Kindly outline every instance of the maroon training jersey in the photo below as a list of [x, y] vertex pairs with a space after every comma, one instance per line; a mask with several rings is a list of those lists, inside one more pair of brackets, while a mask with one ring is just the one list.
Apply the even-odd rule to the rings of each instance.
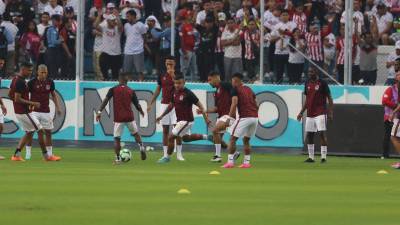
[[54, 90], [55, 92], [55, 85], [53, 81], [54, 80], [48, 79], [42, 81], [36, 78], [34, 78], [28, 82], [28, 87], [31, 95], [30, 97], [31, 101], [38, 102], [40, 103], [40, 108], [35, 108], [34, 110], [35, 112], [48, 113], [50, 112], [50, 106], [49, 108], [50, 99], [50, 95]]
[[258, 118], [258, 106], [256, 101], [256, 97], [253, 91], [248, 87], [244, 85], [242, 85], [238, 87], [233, 89], [233, 96], [237, 96], [238, 98], [238, 109], [239, 117], [242, 118]]
[[215, 104], [217, 108], [217, 113], [219, 118], [225, 115], [229, 115], [231, 105], [232, 101], [232, 94], [233, 88], [231, 84], [232, 83], [225, 82], [221, 82], [214, 95], [215, 100]]
[[161, 103], [164, 104], [170, 104], [173, 96], [174, 90], [174, 81], [172, 77], [167, 73], [163, 74], [165, 75], [160, 75], [158, 78], [158, 84], [161, 88], [162, 92], [162, 96]]
[[304, 94], [306, 95], [306, 101], [307, 117], [315, 117], [321, 115], [323, 115], [327, 113], [327, 99], [330, 95], [330, 90], [326, 82], [322, 80], [319, 79], [315, 81], [308, 80], [305, 84], [305, 90]]
[[175, 90], [174, 93], [172, 101], [173, 105], [175, 109], [177, 120], [177, 122], [182, 121], [186, 121], [190, 122], [194, 121], [193, 110], [192, 108], [194, 104], [198, 104], [199, 100], [195, 95], [193, 92], [186, 88], [182, 89], [184, 90]]
[[113, 98], [114, 121], [114, 122], [119, 123], [123, 123], [130, 122], [134, 121], [134, 116], [133, 111], [131, 106], [132, 102], [138, 110], [139, 106], [139, 102], [135, 93], [132, 89], [125, 85], [121, 84], [114, 87], [109, 90], [107, 96], [109, 99]]
[[29, 109], [28, 105], [23, 104], [15, 102], [15, 93], [17, 93], [21, 94], [21, 98], [27, 100], [28, 102], [29, 98], [29, 90], [26, 82], [24, 78], [18, 75], [13, 78], [11, 83], [10, 85], [9, 96], [10, 98], [13, 102], [14, 110], [15, 114], [24, 114], [29, 113]]

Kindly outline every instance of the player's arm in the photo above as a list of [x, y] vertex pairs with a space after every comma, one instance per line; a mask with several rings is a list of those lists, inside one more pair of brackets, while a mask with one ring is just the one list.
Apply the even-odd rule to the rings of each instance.
[[328, 107], [328, 118], [329, 120], [333, 120], [333, 101], [329, 87], [327, 83], [325, 81], [323, 84], [323, 90], [325, 93], [326, 99], [327, 97]]
[[[211, 113], [216, 113], [218, 109], [217, 107], [215, 107], [205, 110], [205, 113], [208, 113], [206, 114]], [[196, 110], [198, 114], [202, 114], [204, 112], [199, 108]]]
[[1, 97], [0, 98], [0, 105], [3, 115], [6, 115], [7, 114], [7, 110], [5, 106]]
[[171, 102], [166, 109], [156, 120], [157, 123], [159, 123], [163, 117], [167, 115], [167, 114], [171, 112], [174, 107], [172, 102]]
[[133, 92], [132, 97], [132, 102], [141, 115], [144, 117], [144, 112], [140, 104], [139, 105], [139, 101], [136, 94], [134, 93], [136, 92]]
[[232, 102], [230, 108], [229, 115], [231, 118], [235, 118], [236, 116], [237, 107], [238, 103], [238, 96], [234, 95], [233, 97], [232, 95]]
[[111, 88], [108, 92], [105, 98], [100, 106], [100, 107], [96, 113], [96, 121], [99, 121], [101, 116], [101, 114], [104, 109], [110, 100], [113, 96], [113, 88]]
[[55, 85], [53, 81], [51, 83], [51, 96], [55, 105], [56, 113], [59, 115], [61, 115], [62, 112], [61, 111], [60, 102], [58, 97], [55, 91]]
[[[297, 118], [298, 121], [301, 121], [303, 117], [304, 113], [306, 110], [306, 102], [308, 101], [304, 101], [303, 105], [302, 106], [301, 110], [298, 115]], [[304, 94], [306, 97], [307, 99], [307, 81], [305, 84]]]
[[15, 95], [14, 101], [17, 103], [27, 105], [32, 106], [36, 108], [40, 108], [40, 104], [39, 102], [35, 102], [23, 99], [20, 93], [16, 92]]
[[162, 86], [158, 85], [154, 92], [154, 93], [149, 104], [147, 108], [147, 112], [150, 112], [153, 105], [160, 94], [161, 92], [161, 87]]
[[209, 119], [205, 109], [204, 108], [203, 104], [199, 101], [195, 104], [197, 106], [202, 113], [200, 114], [202, 114], [205, 121], [208, 126], [209, 124], [210, 126], [211, 122]]

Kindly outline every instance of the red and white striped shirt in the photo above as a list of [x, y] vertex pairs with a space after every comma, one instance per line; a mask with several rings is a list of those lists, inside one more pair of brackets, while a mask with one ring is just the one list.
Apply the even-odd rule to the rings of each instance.
[[324, 59], [323, 54], [322, 39], [320, 31], [317, 35], [315, 35], [308, 32], [304, 34], [306, 35], [305, 36], [307, 47], [307, 51], [310, 58], [314, 61], [323, 61]]
[[223, 32], [225, 28], [226, 27], [221, 26], [219, 27], [219, 31], [218, 33], [216, 45], [215, 49], [215, 53], [223, 53], [224, 51], [224, 50], [221, 44], [221, 37]]
[[293, 17], [292, 20], [295, 24], [296, 22], [297, 27], [301, 32], [303, 34], [307, 32], [307, 17], [305, 13], [300, 14], [300, 15], [295, 13], [294, 15], [293, 13]]
[[243, 33], [243, 38], [245, 42], [245, 59], [250, 60], [252, 60], [256, 58], [255, 52], [254, 51], [254, 47], [260, 48], [260, 32], [257, 30], [251, 34], [249, 30], [245, 30]]
[[[337, 56], [337, 62], [336, 60], [337, 65], [344, 65], [345, 55], [345, 47], [344, 38], [342, 37], [338, 37], [336, 41], [336, 48], [338, 53]], [[354, 60], [357, 53], [357, 41], [355, 36], [353, 36], [353, 40], [352, 55], [352, 61], [354, 65]]]

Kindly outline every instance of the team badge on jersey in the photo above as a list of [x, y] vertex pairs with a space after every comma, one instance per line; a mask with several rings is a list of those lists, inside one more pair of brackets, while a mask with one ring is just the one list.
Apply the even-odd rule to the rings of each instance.
[[316, 91], [320, 90], [319, 89], [319, 85], [316, 85], [315, 88]]
[[184, 96], [182, 94], [179, 98], [180, 101], [183, 101]]

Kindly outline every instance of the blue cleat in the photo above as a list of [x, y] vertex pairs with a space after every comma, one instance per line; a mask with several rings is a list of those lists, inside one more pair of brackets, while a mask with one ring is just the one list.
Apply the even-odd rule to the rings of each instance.
[[163, 157], [157, 161], [159, 162], [157, 163], [162, 164], [169, 163], [170, 162], [170, 158], [167, 157]]

